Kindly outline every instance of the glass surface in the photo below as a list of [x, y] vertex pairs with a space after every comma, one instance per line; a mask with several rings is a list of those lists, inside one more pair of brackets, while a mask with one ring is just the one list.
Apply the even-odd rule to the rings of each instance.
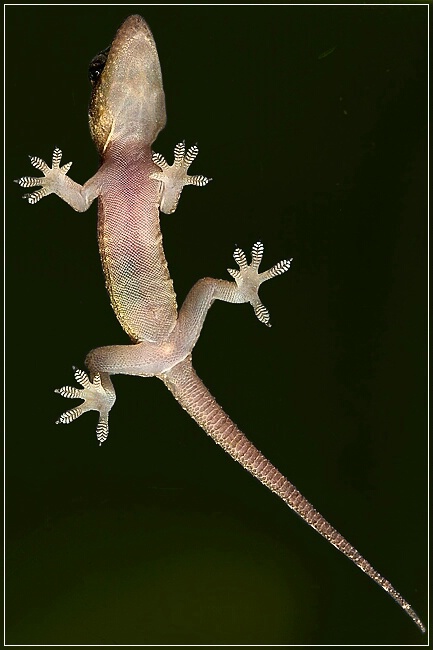
[[114, 377], [118, 400], [111, 414], [109, 439], [100, 449], [95, 438], [96, 415], [86, 415], [67, 427], [53, 424], [69, 404], [52, 389], [73, 382], [72, 365], [82, 368], [86, 353], [96, 346], [128, 342], [109, 306], [96, 247], [96, 206], [79, 215], [53, 195], [29, 207], [12, 179], [34, 174], [27, 153], [49, 160], [56, 144], [73, 163], [69, 176], [83, 184], [95, 171], [99, 162], [87, 129], [88, 62], [111, 41], [123, 18], [140, 10], [150, 25], [160, 54], [169, 122], [154, 147], [170, 160], [176, 142], [198, 143], [201, 151], [191, 170], [215, 179], [205, 188], [186, 188], [175, 215], [161, 217], [165, 249], [180, 304], [194, 282], [204, 276], [227, 278], [236, 244], [248, 251], [259, 238], [265, 245], [264, 265], [293, 256], [291, 272], [262, 286], [261, 297], [271, 314], [272, 329], [261, 326], [248, 305], [214, 304], [192, 357], [199, 376], [248, 437], [410, 602], [423, 620], [426, 616], [426, 558], [427, 10], [426, 6], [368, 6], [130, 7], [124, 6], [9, 6], [6, 10], [7, 266], [7, 642], [11, 644], [237, 644], [422, 644], [426, 639], [388, 596], [211, 442], [156, 379]]

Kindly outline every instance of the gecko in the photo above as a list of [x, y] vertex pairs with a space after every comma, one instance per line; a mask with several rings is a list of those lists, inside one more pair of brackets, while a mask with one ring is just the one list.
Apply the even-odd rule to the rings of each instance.
[[30, 156], [30, 163], [44, 175], [37, 177], [25, 176], [15, 181], [23, 188], [38, 188], [22, 196], [32, 205], [50, 194], [57, 195], [79, 213], [85, 211], [98, 199], [98, 244], [107, 289], [112, 307], [120, 324], [131, 340], [131, 345], [110, 345], [91, 350], [84, 361], [89, 373], [75, 368], [74, 378], [81, 387], [64, 386], [54, 391], [64, 397], [83, 400], [80, 404], [63, 413], [56, 423], [69, 424], [86, 412], [95, 410], [99, 415], [95, 434], [100, 446], [107, 440], [109, 413], [117, 398], [110, 376], [120, 374], [159, 378], [182, 407], [213, 440], [244, 468], [280, 498], [308, 524], [386, 591], [424, 632], [424, 625], [409, 603], [312, 505], [282, 473], [256, 448], [223, 410], [195, 372], [192, 363], [192, 351], [198, 339], [209, 309], [216, 300], [232, 303], [250, 303], [258, 320], [270, 327], [270, 314], [257, 295], [261, 284], [288, 271], [293, 259], [284, 259], [265, 271], [258, 271], [265, 251], [260, 240], [252, 246], [250, 263], [241, 247], [232, 253], [238, 269], [227, 269], [233, 280], [203, 278], [192, 287], [179, 310], [163, 247], [159, 213], [173, 214], [185, 185], [205, 186], [211, 179], [201, 175], [189, 175], [188, 170], [198, 153], [197, 145], [187, 149], [184, 142], [176, 144], [172, 166], [160, 154], [153, 152], [152, 146], [166, 122], [165, 98], [157, 49], [150, 28], [140, 15], [131, 15], [120, 26], [111, 45], [94, 57], [89, 66], [89, 76], [92, 87], [89, 109], [89, 128], [102, 163], [96, 174], [81, 186], [67, 175], [72, 163], [61, 164], [62, 151], [54, 148], [51, 167], [39, 157]]

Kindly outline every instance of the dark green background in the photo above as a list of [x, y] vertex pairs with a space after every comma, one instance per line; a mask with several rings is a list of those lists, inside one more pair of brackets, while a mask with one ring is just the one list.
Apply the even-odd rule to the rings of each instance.
[[165, 250], [180, 303], [195, 280], [207, 275], [226, 278], [235, 244], [248, 250], [259, 238], [265, 243], [265, 267], [287, 256], [295, 258], [290, 273], [264, 285], [260, 293], [274, 324], [270, 331], [255, 319], [250, 307], [218, 303], [212, 308], [193, 356], [197, 371], [235, 422], [341, 532], [402, 592], [423, 619], [426, 615], [426, 258], [427, 6], [289, 7], [9, 7], [6, 12], [7, 98], [7, 628], [7, 643], [74, 644], [242, 643], [246, 644], [425, 643], [425, 638], [391, 599], [211, 442], [156, 380], [116, 376], [117, 402], [111, 416], [109, 441], [99, 449], [95, 437], [96, 415], [87, 415], [66, 428], [53, 423], [70, 404], [51, 391], [72, 381], [72, 364], [81, 367], [90, 348], [127, 341], [109, 306], [96, 248], [96, 206], [78, 215], [53, 195], [30, 207], [11, 179], [33, 174], [27, 153], [49, 159], [56, 144], [74, 164], [69, 176], [84, 183], [99, 164], [87, 130], [87, 66], [93, 55], [109, 44], [122, 19], [139, 10], [149, 22], [159, 49], [167, 101], [168, 124], [154, 148], [170, 158], [174, 145], [182, 139], [201, 148], [192, 171], [214, 177], [206, 189], [187, 188], [174, 216], [162, 216]]

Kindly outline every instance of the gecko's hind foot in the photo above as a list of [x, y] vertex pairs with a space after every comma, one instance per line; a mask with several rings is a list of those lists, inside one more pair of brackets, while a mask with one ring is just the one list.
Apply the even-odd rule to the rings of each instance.
[[55, 148], [52, 157], [52, 167], [50, 168], [41, 158], [33, 156], [29, 156], [31, 164], [45, 175], [41, 177], [30, 177], [26, 176], [14, 181], [24, 188], [35, 187], [41, 187], [41, 189], [23, 195], [23, 198], [27, 200], [30, 204], [34, 204], [44, 197], [56, 192], [57, 188], [65, 183], [65, 177], [73, 162], [70, 162], [60, 167], [62, 153], [59, 148]]
[[198, 147], [195, 145], [191, 147], [185, 152], [185, 141], [176, 145], [174, 152], [174, 164], [170, 166], [161, 154], [154, 153], [152, 157], [153, 162], [161, 169], [161, 172], [153, 173], [150, 177], [155, 180], [159, 180], [163, 185], [160, 207], [161, 211], [166, 214], [170, 214], [175, 211], [183, 188], [186, 185], [206, 186], [211, 179], [201, 175], [188, 176], [187, 171], [198, 154]]
[[244, 251], [239, 248], [235, 249], [233, 256], [240, 269], [227, 269], [230, 274], [234, 279], [240, 291], [246, 302], [250, 302], [253, 307], [256, 317], [267, 326], [271, 327], [269, 312], [258, 297], [258, 289], [263, 282], [286, 272], [290, 267], [292, 259], [280, 261], [268, 270], [261, 273], [257, 272], [262, 260], [264, 248], [262, 242], [256, 242], [252, 248], [251, 254], [252, 260], [250, 265], [248, 265]]
[[75, 380], [84, 388], [80, 389], [69, 386], [65, 386], [53, 391], [67, 398], [78, 399], [82, 399], [83, 403], [63, 413], [56, 422], [56, 424], [68, 424], [79, 417], [84, 413], [88, 411], [95, 410], [99, 412], [99, 419], [96, 431], [97, 439], [100, 445], [108, 438], [108, 415], [116, 399], [114, 391], [108, 390], [102, 385], [99, 373], [95, 375], [92, 382], [84, 371], [76, 369], [74, 373]]

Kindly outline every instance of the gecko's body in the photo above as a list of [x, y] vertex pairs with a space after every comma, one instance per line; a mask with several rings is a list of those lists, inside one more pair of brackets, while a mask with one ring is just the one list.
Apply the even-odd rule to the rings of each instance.
[[94, 349], [85, 359], [91, 377], [78, 370], [74, 375], [83, 388], [64, 387], [56, 391], [66, 397], [79, 398], [84, 402], [62, 415], [58, 422], [69, 423], [88, 410], [99, 411], [97, 438], [101, 444], [108, 437], [108, 416], [116, 395], [109, 375], [122, 374], [157, 377], [163, 381], [181, 405], [212, 438], [246, 469], [277, 495], [319, 533], [348, 557], [392, 596], [424, 632], [424, 625], [411, 607], [385, 578], [380, 575], [341, 534], [330, 525], [286, 478], [261, 454], [223, 411], [195, 373], [191, 361], [191, 353], [198, 338], [208, 310], [215, 299], [236, 303], [250, 302], [259, 320], [269, 325], [269, 314], [258, 298], [258, 289], [261, 283], [288, 270], [291, 261], [283, 260], [264, 273], [257, 272], [264, 251], [260, 242], [253, 245], [251, 265], [247, 264], [244, 253], [238, 248], [233, 255], [240, 270], [229, 270], [235, 282], [205, 278], [193, 285], [178, 315], [176, 300], [163, 249], [158, 210], [169, 214], [175, 210], [183, 186], [187, 184], [205, 185], [209, 180], [202, 176], [188, 176], [186, 171], [198, 152], [195, 146], [185, 152], [184, 145], [176, 145], [174, 164], [170, 167], [161, 156], [152, 152], [152, 144], [165, 124], [165, 102], [157, 50], [150, 30], [141, 17], [132, 15], [121, 26], [110, 49], [95, 57], [89, 69], [93, 87], [89, 116], [91, 133], [101, 157], [101, 168], [85, 185], [80, 186], [66, 176], [71, 164], [60, 167], [61, 152], [55, 149], [52, 169], [39, 158], [31, 158], [32, 164], [44, 173], [44, 177], [34, 178], [24, 177], [18, 181], [22, 187], [43, 187], [25, 196], [32, 203], [53, 192], [79, 211], [85, 211], [94, 199], [98, 197], [98, 236], [101, 258], [111, 303], [119, 321], [134, 345], [111, 346]]

